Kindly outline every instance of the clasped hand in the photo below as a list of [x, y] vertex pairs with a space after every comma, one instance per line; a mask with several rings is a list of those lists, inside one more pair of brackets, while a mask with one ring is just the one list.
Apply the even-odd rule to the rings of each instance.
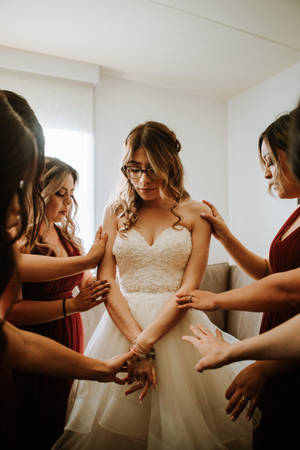
[[141, 359], [136, 355], [128, 361], [127, 369], [128, 371], [128, 376], [126, 379], [127, 384], [134, 383], [125, 393], [126, 396], [138, 390], [143, 389], [138, 398], [138, 401], [141, 403], [148, 391], [151, 385], [156, 389], [157, 387], [156, 371], [152, 359]]

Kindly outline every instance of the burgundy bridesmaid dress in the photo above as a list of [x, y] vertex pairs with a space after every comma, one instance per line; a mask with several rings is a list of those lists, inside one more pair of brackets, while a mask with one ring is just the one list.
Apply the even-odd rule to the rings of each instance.
[[[20, 428], [22, 434], [23, 448], [33, 450], [48, 450], [63, 432], [68, 398], [73, 379], [58, 378], [14, 372], [17, 397], [19, 408], [18, 412]], [[50, 338], [74, 350], [82, 353], [84, 349], [83, 330], [81, 318], [79, 312], [70, 316], [42, 324], [23, 327], [21, 328]], [[24, 300], [48, 301], [72, 297], [72, 290], [82, 281], [83, 273], [48, 282], [32, 283], [23, 283], [23, 296]], [[57, 229], [59, 236], [68, 256], [79, 256], [79, 251], [71, 243], [67, 242], [58, 228]], [[32, 253], [39, 253], [37, 248]]]
[[[260, 407], [262, 414], [261, 422], [255, 433], [254, 440], [254, 448], [257, 450], [281, 450], [286, 449], [293, 450], [300, 449], [300, 430], [298, 429], [300, 422], [300, 368], [297, 368], [276, 377], [267, 382], [262, 392], [260, 400]], [[282, 237], [296, 219], [300, 214], [300, 207], [298, 207], [285, 223], [274, 238], [270, 248], [269, 259], [271, 266], [273, 272], [281, 272], [298, 268], [300, 267], [300, 226], [282, 240]], [[300, 311], [290, 310], [287, 304], [287, 310], [278, 312], [268, 312], [264, 313], [261, 326], [260, 333], [267, 331], [295, 316]]]

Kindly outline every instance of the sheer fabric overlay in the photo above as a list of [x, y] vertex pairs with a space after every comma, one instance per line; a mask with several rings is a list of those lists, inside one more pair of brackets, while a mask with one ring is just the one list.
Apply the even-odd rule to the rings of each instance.
[[[191, 323], [200, 323], [211, 331], [215, 331], [216, 327], [211, 323], [205, 313], [197, 311], [187, 311], [176, 325], [155, 344], [158, 382], [158, 390], [151, 389], [141, 405], [138, 401], [139, 392], [125, 397], [124, 393], [128, 386], [81, 381], [75, 384], [69, 403], [69, 415], [63, 436], [57, 441], [55, 449], [90, 450], [99, 448], [125, 450], [131, 449], [144, 450], [181, 450], [252, 449], [252, 423], [247, 422], [244, 415], [235, 422], [231, 421], [225, 410], [227, 403], [225, 391], [237, 373], [250, 362], [237, 363], [215, 370], [198, 374], [193, 367], [200, 357], [199, 353], [189, 344], [181, 340], [182, 335], [191, 334], [189, 327]], [[131, 229], [125, 238], [117, 234], [113, 249], [118, 268], [118, 278], [121, 290], [128, 302], [132, 313], [143, 328], [153, 322], [165, 304], [180, 287], [183, 274], [191, 252], [191, 234], [187, 228], [182, 227], [178, 229], [167, 228], [150, 247], [138, 230]], [[86, 355], [100, 359], [107, 359], [128, 350], [128, 342], [105, 312], [87, 346]], [[225, 332], [225, 338], [231, 342], [237, 340]]]

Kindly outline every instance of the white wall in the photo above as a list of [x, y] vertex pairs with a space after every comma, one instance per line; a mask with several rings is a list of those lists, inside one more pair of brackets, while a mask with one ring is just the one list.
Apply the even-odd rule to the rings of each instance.
[[[186, 186], [193, 198], [199, 200], [206, 199], [216, 203], [220, 207], [226, 219], [228, 214], [228, 171], [227, 148], [227, 112], [225, 103], [137, 83], [103, 76], [95, 92], [95, 126], [96, 160], [95, 170], [96, 182], [96, 223], [100, 223], [105, 205], [109, 198], [113, 198], [116, 186], [120, 177], [119, 172], [120, 163], [123, 151], [123, 142], [130, 130], [138, 124], [148, 120], [161, 121], [175, 131], [182, 145], [181, 155], [186, 172]], [[227, 256], [220, 244], [213, 240], [210, 255], [210, 263], [218, 262], [227, 260]]]
[[295, 107], [300, 96], [300, 63], [281, 72], [275, 76], [263, 82], [244, 93], [231, 99], [228, 104], [228, 142], [229, 164], [229, 220], [232, 231], [239, 237], [244, 244], [262, 256], [267, 256], [270, 243], [280, 227], [296, 205], [296, 200], [281, 200], [270, 197], [266, 191], [267, 186], [258, 158], [257, 144], [259, 134], [279, 115], [288, 111]]

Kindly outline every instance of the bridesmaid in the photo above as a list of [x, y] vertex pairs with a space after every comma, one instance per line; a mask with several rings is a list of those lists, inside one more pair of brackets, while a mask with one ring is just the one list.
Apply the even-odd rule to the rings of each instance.
[[[255, 431], [254, 449], [259, 450], [271, 449], [275, 450], [300, 448], [300, 436], [298, 430], [299, 416], [300, 390], [299, 381], [300, 371], [295, 362], [283, 361], [257, 361], [241, 371], [227, 390], [226, 395], [230, 400], [227, 409], [234, 421], [244, 408], [248, 406], [248, 416], [251, 417], [257, 405], [261, 408], [262, 418], [259, 426]], [[268, 259], [264, 259], [246, 249], [230, 231], [214, 206], [205, 202], [211, 206], [212, 215], [203, 217], [211, 224], [214, 234], [245, 272], [257, 280], [274, 273], [285, 272], [300, 268], [300, 206], [297, 207], [278, 232], [271, 245]], [[271, 294], [260, 300], [254, 296], [256, 283], [247, 287], [248, 294], [238, 297], [234, 291], [218, 295], [217, 300], [214, 294], [198, 291], [183, 292], [178, 298], [179, 308], [184, 309], [194, 308], [203, 310], [216, 308], [259, 311], [264, 311], [260, 333], [266, 332], [294, 317], [300, 310], [298, 302], [292, 302], [287, 294], [285, 304], [272, 299]], [[259, 154], [264, 170], [264, 174], [269, 186], [269, 190], [275, 190], [279, 198], [300, 198], [300, 185], [289, 167], [287, 155], [293, 112], [280, 117], [270, 125], [259, 137]]]
[[[83, 330], [80, 313], [96, 306], [104, 300], [109, 289], [108, 283], [93, 280], [90, 271], [48, 282], [23, 283], [23, 300], [16, 303], [8, 318], [14, 325], [23, 327], [23, 329], [48, 337], [74, 350], [82, 353], [84, 349]], [[45, 215], [40, 228], [40, 233], [30, 253], [55, 257], [78, 256], [81, 252], [80, 240], [74, 235], [75, 227], [72, 216], [73, 209], [77, 207], [76, 201], [73, 194], [78, 178], [77, 172], [67, 164], [55, 158], [46, 158], [45, 169], [42, 179], [43, 190], [42, 195], [46, 206]], [[25, 426], [23, 435], [26, 442], [25, 448], [38, 449], [49, 449], [62, 432], [65, 420], [67, 402], [73, 379], [68, 378], [61, 379], [39, 375], [34, 375], [15, 372], [15, 378], [21, 423]], [[80, 293], [73, 298], [72, 291], [76, 286], [80, 286]], [[23, 246], [27, 243], [25, 239]]]

